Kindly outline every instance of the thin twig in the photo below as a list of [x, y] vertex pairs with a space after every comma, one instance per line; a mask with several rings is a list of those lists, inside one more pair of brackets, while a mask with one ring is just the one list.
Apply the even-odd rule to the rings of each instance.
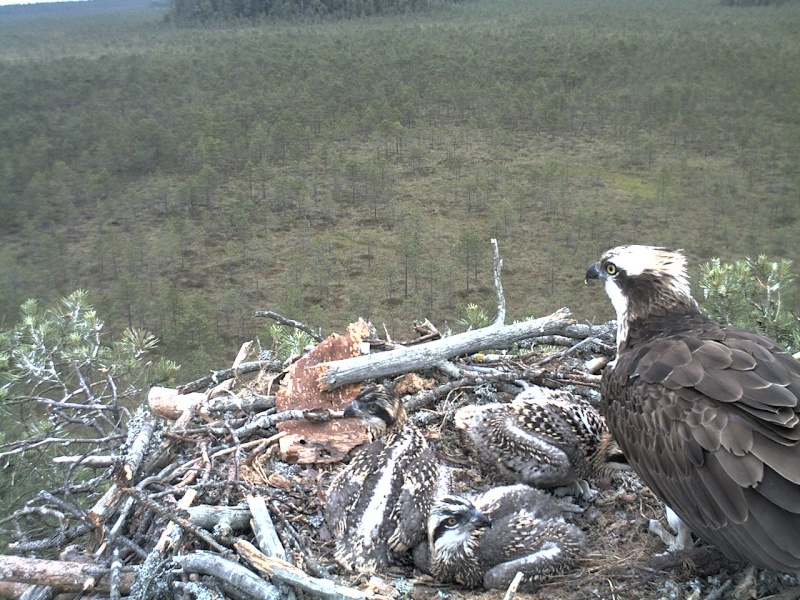
[[317, 342], [321, 342], [323, 338], [319, 332], [315, 332], [311, 327], [299, 321], [293, 320], [271, 311], [256, 311], [254, 314], [255, 317], [263, 317], [270, 318], [282, 325], [288, 326], [303, 331], [313, 338]]
[[165, 519], [174, 522], [182, 528], [204, 541], [208, 546], [224, 556], [228, 556], [232, 554], [230, 550], [218, 543], [209, 532], [192, 524], [186, 519], [179, 516], [172, 511], [155, 502], [139, 490], [132, 488], [122, 488], [122, 491], [134, 497], [137, 501], [158, 514]]
[[493, 257], [493, 275], [495, 292], [498, 304], [498, 310], [497, 315], [494, 321], [494, 325], [501, 325], [505, 322], [506, 310], [506, 302], [504, 296], [501, 277], [501, 273], [503, 262], [500, 256], [497, 240], [493, 238], [491, 242]]

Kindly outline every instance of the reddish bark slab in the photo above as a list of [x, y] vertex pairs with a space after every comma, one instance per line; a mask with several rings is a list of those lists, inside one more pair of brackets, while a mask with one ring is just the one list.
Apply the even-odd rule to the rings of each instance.
[[[351, 384], [329, 391], [322, 391], [318, 384], [318, 373], [316, 366], [322, 363], [360, 356], [361, 341], [369, 335], [369, 325], [360, 318], [356, 323], [350, 324], [345, 335], [333, 334], [318, 344], [314, 349], [291, 365], [276, 395], [276, 412], [291, 410], [309, 410], [314, 409], [343, 410], [361, 390], [361, 384]], [[334, 419], [328, 422], [318, 423], [300, 420], [282, 422], [277, 425], [279, 431], [289, 434], [280, 440], [281, 458], [288, 462], [313, 463], [318, 462], [335, 462], [344, 458], [351, 449], [365, 442], [368, 438], [364, 426], [356, 419]]]

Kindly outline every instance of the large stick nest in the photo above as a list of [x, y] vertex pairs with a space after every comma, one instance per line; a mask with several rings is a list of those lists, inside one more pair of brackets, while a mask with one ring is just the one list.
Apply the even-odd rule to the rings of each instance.
[[[261, 360], [259, 371], [233, 377], [213, 393], [198, 392], [198, 402], [184, 401], [188, 396], [166, 395], [175, 412], [156, 407], [162, 418], [145, 410], [121, 432], [124, 442], [107, 463], [85, 461], [94, 473], [105, 472], [106, 487], [86, 490], [87, 466], [76, 466], [61, 489], [45, 491], [24, 509], [4, 521], [17, 540], [9, 550], [26, 561], [56, 559], [67, 570], [90, 566], [77, 577], [99, 596], [153, 598], [182, 597], [251, 598], [263, 593], [234, 576], [232, 569], [237, 563], [260, 581], [271, 581], [279, 597], [501, 598], [502, 594], [442, 585], [402, 564], [368, 580], [343, 571], [332, 559], [333, 542], [322, 515], [326, 485], [344, 461], [290, 462], [304, 455], [292, 451], [293, 444], [324, 444], [316, 428], [320, 423], [336, 421], [336, 408], [280, 410], [281, 393], [294, 371]], [[691, 551], [665, 554], [664, 544], [647, 529], [651, 519], [665, 520], [662, 506], [632, 472], [621, 472], [612, 479], [590, 482], [599, 492], [589, 500], [575, 499], [584, 511], [570, 517], [587, 534], [589, 551], [572, 572], [552, 580], [534, 594], [516, 594], [520, 598], [747, 598], [779, 593], [794, 579], [767, 571], [755, 572], [727, 560], [713, 548], [700, 543]], [[597, 404], [599, 379], [586, 365], [611, 354], [608, 338], [590, 343], [575, 338], [550, 338], [548, 346], [534, 345], [514, 353], [458, 357], [448, 369], [432, 368], [394, 378], [415, 423], [421, 427], [441, 460], [453, 468], [455, 491], [480, 491], [503, 482], [484, 472], [467, 450], [453, 425], [453, 414], [462, 405], [511, 400], [524, 382], [569, 390]], [[283, 563], [266, 562], [243, 551], [251, 542], [269, 553], [253, 530], [272, 528], [277, 534], [277, 553], [297, 568], [286, 575]], [[72, 589], [40, 569], [38, 582], [52, 593]], [[251, 513], [257, 499], [263, 499], [268, 518]], [[344, 403], [361, 385], [338, 397]], [[318, 592], [301, 591], [311, 584], [322, 586]], [[296, 428], [291, 433], [281, 425], [291, 420]], [[296, 432], [310, 422], [305, 439]], [[19, 587], [5, 593], [16, 595], [25, 590]]]

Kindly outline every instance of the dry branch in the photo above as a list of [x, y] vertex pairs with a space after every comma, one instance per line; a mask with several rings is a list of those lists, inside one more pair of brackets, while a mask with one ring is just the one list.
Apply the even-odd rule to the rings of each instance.
[[249, 562], [261, 573], [297, 587], [317, 597], [327, 600], [340, 600], [344, 599], [359, 600], [378, 600], [386, 597], [343, 586], [329, 580], [310, 577], [302, 570], [284, 561], [266, 556], [250, 543], [239, 539], [234, 545], [238, 553]]
[[155, 427], [155, 419], [150, 415], [145, 414], [142, 418], [140, 429], [134, 438], [118, 472], [118, 477], [122, 477], [117, 483], [124, 484], [128, 484], [133, 480], [143, 460], [153, 434]]
[[210, 552], [202, 551], [197, 551], [190, 554], [175, 557], [173, 561], [189, 573], [198, 573], [212, 576], [229, 584], [244, 592], [244, 596], [256, 600], [280, 600], [282, 596], [281, 592], [274, 586], [264, 580], [243, 566], [231, 560]]
[[201, 505], [187, 508], [188, 515], [188, 522], [203, 529], [212, 530], [221, 523], [227, 523], [234, 530], [242, 530], [248, 528], [250, 523], [251, 513], [250, 508], [243, 506], [223, 506]]
[[508, 325], [493, 324], [489, 326], [440, 339], [418, 346], [319, 364], [317, 368], [320, 388], [327, 391], [343, 385], [360, 382], [369, 379], [377, 379], [430, 368], [453, 357], [474, 353], [489, 348], [506, 348], [521, 340], [546, 335], [564, 334], [566, 328], [576, 323], [569, 318], [570, 312], [568, 308], [563, 308], [547, 316]]
[[178, 388], [180, 394], [185, 394], [210, 387], [223, 381], [243, 374], [255, 372], [261, 370], [262, 368], [275, 366], [280, 369], [280, 364], [273, 361], [267, 360], [258, 360], [240, 364], [240, 366], [214, 371], [209, 375], [185, 384]]
[[[80, 592], [86, 590], [87, 581], [92, 580], [93, 584], [90, 589], [97, 591], [110, 591], [108, 579], [109, 569], [90, 564], [79, 562], [47, 560], [0, 555], [0, 580], [7, 582], [24, 583], [51, 587], [58, 591], [69, 592]], [[129, 572], [122, 572], [120, 580], [120, 588], [124, 593], [128, 593], [135, 579], [135, 573]]]
[[502, 286], [501, 273], [503, 262], [500, 256], [497, 240], [493, 238], [491, 242], [493, 257], [493, 279], [498, 305], [498, 309], [496, 317], [494, 321], [494, 325], [500, 325], [505, 322], [506, 310], [506, 303]]
[[264, 317], [272, 319], [282, 325], [288, 326], [305, 332], [313, 339], [317, 342], [321, 342], [323, 338], [319, 331], [314, 331], [311, 327], [299, 321], [293, 320], [271, 311], [256, 311], [254, 314], [255, 317]]
[[252, 528], [258, 542], [259, 547], [265, 555], [285, 561], [287, 560], [286, 552], [278, 536], [263, 497], [250, 494], [247, 498], [248, 505], [252, 514]]

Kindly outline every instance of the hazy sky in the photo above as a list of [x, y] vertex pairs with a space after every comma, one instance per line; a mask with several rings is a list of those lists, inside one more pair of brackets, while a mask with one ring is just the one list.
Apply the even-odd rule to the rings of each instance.
[[72, 0], [0, 0], [0, 6], [12, 5], [17, 4], [29, 4], [43, 2], [68, 1]]

